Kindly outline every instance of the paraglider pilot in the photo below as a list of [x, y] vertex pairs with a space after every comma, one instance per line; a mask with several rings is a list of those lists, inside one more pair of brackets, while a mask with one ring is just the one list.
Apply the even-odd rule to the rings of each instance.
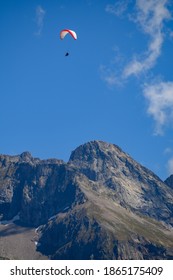
[[[71, 35], [74, 40], [77, 40], [77, 33], [76, 35], [75, 31], [68, 29], [63, 29], [60, 33], [60, 39], [61, 37], [62, 41], [67, 34]], [[66, 51], [65, 56], [69, 56], [69, 53], [67, 52]]]

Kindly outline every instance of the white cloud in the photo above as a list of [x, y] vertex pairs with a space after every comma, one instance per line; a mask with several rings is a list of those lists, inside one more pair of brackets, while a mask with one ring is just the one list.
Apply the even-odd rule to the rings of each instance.
[[155, 129], [155, 134], [158, 135], [162, 135], [164, 126], [172, 124], [173, 120], [173, 82], [157, 82], [159, 83], [150, 84], [146, 84], [143, 91], [144, 95], [148, 102], [148, 111], [147, 109], [148, 114], [152, 116], [156, 124]]
[[110, 80], [107, 74], [106, 79], [107, 82], [114, 80], [116, 81], [117, 79], [123, 83], [128, 78], [131, 76], [137, 76], [142, 73], [145, 73], [150, 70], [154, 66], [158, 59], [161, 54], [162, 47], [164, 40], [164, 25], [165, 21], [171, 19], [171, 15], [168, 9], [169, 0], [138, 0], [134, 1], [128, 0], [118, 0], [114, 4], [110, 4], [106, 6], [106, 11], [115, 15], [116, 16], [122, 16], [127, 10], [130, 3], [131, 7], [131, 14], [127, 13], [127, 18], [135, 23], [143, 33], [149, 37], [149, 41], [148, 45], [143, 53], [134, 53], [133, 57], [127, 62], [122, 65], [116, 65], [119, 69], [119, 73], [113, 72], [115, 68], [110, 66], [111, 71], [110, 72]]
[[38, 5], [40, 6], [37, 6], [36, 11], [36, 16], [37, 30], [36, 35], [41, 35], [44, 23], [44, 19], [46, 11], [44, 10], [42, 6]]
[[132, 75], [137, 75], [152, 68], [155, 64], [157, 60], [161, 53], [161, 50], [164, 38], [163, 28], [164, 24], [164, 21], [170, 19], [171, 17], [170, 13], [167, 7], [168, 0], [136, 0], [136, 15], [133, 20], [139, 25], [142, 31], [150, 37], [150, 41], [148, 47], [146, 51], [143, 55], [143, 59], [137, 59], [134, 57], [130, 62], [124, 69], [124, 77], [128, 77]]

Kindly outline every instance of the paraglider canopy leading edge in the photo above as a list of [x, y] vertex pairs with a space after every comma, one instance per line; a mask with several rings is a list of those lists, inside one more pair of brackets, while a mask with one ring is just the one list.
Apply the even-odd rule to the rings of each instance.
[[63, 29], [60, 33], [60, 38], [63, 39], [64, 39], [67, 34], [71, 35], [73, 38], [73, 39], [77, 40], [77, 35], [75, 31], [68, 29]]

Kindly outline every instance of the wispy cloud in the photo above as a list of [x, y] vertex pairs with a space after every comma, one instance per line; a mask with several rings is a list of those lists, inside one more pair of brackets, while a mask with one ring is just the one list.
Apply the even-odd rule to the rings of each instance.
[[116, 16], [122, 16], [127, 9], [129, 4], [133, 4], [133, 12], [131, 14], [127, 13], [127, 18], [132, 21], [138, 26], [142, 33], [143, 33], [149, 37], [149, 41], [148, 45], [143, 53], [139, 54], [140, 53], [134, 53], [133, 56], [127, 64], [125, 64], [121, 70], [122, 72], [119, 78], [122, 80], [124, 80], [133, 75], [137, 76], [142, 73], [146, 72], [152, 68], [161, 54], [161, 51], [164, 40], [164, 34], [163, 30], [165, 21], [171, 19], [171, 15], [168, 9], [168, 5], [169, 1], [167, 0], [138, 0], [134, 1], [128, 0], [119, 0], [112, 4], [107, 5], [105, 11], [113, 14]]
[[172, 152], [172, 148], [168, 147], [164, 149], [163, 153], [164, 155], [168, 155], [172, 154], [173, 150]]
[[119, 0], [114, 3], [116, 4], [107, 4], [106, 9], [105, 7], [106, 12], [108, 12], [114, 14], [116, 16], [122, 16], [127, 9], [128, 7], [128, 3], [129, 5], [130, 0]]
[[155, 121], [156, 124], [155, 129], [155, 134], [158, 135], [162, 135], [163, 133], [163, 129], [165, 125], [171, 125], [173, 121], [173, 82], [158, 82], [160, 83], [149, 84], [145, 84], [143, 92], [146, 99], [147, 99], [148, 103], [148, 111], [147, 109], [148, 114], [152, 116]]
[[173, 157], [169, 159], [167, 165], [167, 170], [169, 175], [172, 175], [173, 173]]
[[150, 1], [142, 0], [136, 0], [136, 15], [133, 19], [139, 26], [141, 28], [142, 32], [149, 36], [150, 40], [147, 49], [144, 54], [142, 54], [143, 58], [137, 60], [135, 56], [124, 69], [124, 77], [128, 77], [132, 75], [137, 75], [152, 68], [155, 64], [157, 60], [161, 53], [161, 50], [164, 39], [164, 35], [163, 31], [164, 21], [170, 19], [171, 15], [167, 7], [168, 0], [148, 0]]
[[172, 175], [173, 173], [173, 151], [172, 147], [170, 147], [172, 148], [168, 147], [163, 151], [163, 155], [167, 157], [167, 160], [166, 165], [165, 165], [168, 176]]
[[43, 8], [43, 7], [39, 5], [39, 6], [36, 7], [36, 18], [37, 28], [37, 32], [35, 34], [39, 36], [41, 35], [44, 23], [44, 19], [46, 12]]
[[[122, 61], [121, 64], [117, 61], [115, 68], [112, 63], [106, 67], [102, 67], [104, 78], [108, 85], [116, 86], [127, 82], [129, 77], [133, 76], [145, 79], [146, 82], [142, 89], [142, 93], [146, 99], [148, 103], [147, 113], [155, 120], [155, 134], [159, 135], [163, 134], [165, 125], [170, 125], [173, 120], [173, 82], [147, 82], [147, 75], [141, 77], [141, 74], [151, 74], [151, 70], [155, 65], [162, 52], [162, 48], [165, 38], [165, 22], [172, 19], [172, 18], [169, 8], [170, 0], [138, 0], [134, 1], [128, 0], [117, 0], [114, 5], [111, 4], [106, 6], [106, 11], [116, 16], [121, 17], [126, 13], [127, 19], [134, 22], [137, 26], [139, 31], [141, 31], [148, 39], [148, 43], [142, 53], [133, 53], [132, 57]], [[172, 31], [169, 31], [169, 36], [173, 38]], [[132, 14], [128, 14], [130, 10]], [[130, 9], [127, 8], [131, 5]], [[143, 79], [142, 82], [144, 84]]]
[[110, 63], [109, 66], [101, 65], [99, 70], [100, 70], [101, 75], [102, 79], [106, 82], [109, 87], [120, 86], [121, 86], [125, 83], [123, 82], [122, 84], [122, 79], [120, 78], [121, 74], [121, 72], [124, 62], [124, 57], [117, 46], [116, 45], [113, 49], [113, 54], [114, 52], [113, 58]]
[[106, 82], [109, 87], [120, 86], [122, 85], [120, 78], [119, 80], [119, 75], [117, 74], [116, 76], [115, 71], [115, 70], [113, 71], [112, 69], [105, 67], [107, 66], [101, 65], [99, 70], [100, 70], [101, 75], [102, 79]]

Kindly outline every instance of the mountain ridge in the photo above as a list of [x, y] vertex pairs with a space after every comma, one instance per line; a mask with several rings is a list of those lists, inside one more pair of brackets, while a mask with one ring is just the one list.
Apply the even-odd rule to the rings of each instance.
[[[35, 237], [37, 241], [36, 251], [46, 256], [50, 259], [164, 259], [173, 259], [173, 189], [170, 183], [164, 182], [150, 170], [140, 164], [116, 145], [102, 141], [94, 140], [79, 146], [72, 152], [68, 162], [56, 159], [41, 160], [33, 157], [29, 152], [25, 152], [18, 156], [0, 155], [0, 221], [9, 220], [16, 216], [20, 216], [17, 225], [37, 228]], [[0, 247], [0, 257], [8, 257], [8, 255], [2, 256]]]

